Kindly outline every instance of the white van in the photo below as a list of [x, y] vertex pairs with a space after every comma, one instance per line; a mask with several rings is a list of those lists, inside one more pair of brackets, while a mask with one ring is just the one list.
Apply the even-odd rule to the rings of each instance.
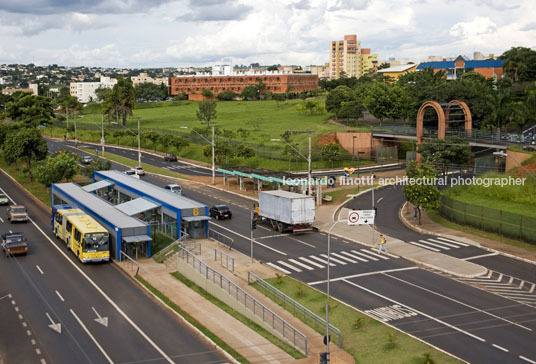
[[176, 184], [169, 184], [165, 186], [165, 190], [166, 189], [170, 191], [179, 195], [183, 194], [182, 193], [182, 188], [180, 185]]

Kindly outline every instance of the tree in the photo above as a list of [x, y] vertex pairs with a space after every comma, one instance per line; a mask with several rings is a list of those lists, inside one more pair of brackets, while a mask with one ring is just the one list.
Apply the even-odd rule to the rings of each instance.
[[151, 130], [150, 130], [142, 133], [141, 137], [146, 140], [150, 140], [153, 146], [154, 151], [156, 152], [156, 150], [157, 144], [161, 137], [160, 134], [155, 131]]
[[512, 107], [511, 100], [511, 95], [509, 90], [502, 90], [489, 94], [486, 99], [487, 103], [490, 109], [487, 120], [487, 126], [491, 128], [496, 126], [499, 133], [500, 138], [500, 128], [505, 125], [508, 119], [513, 115], [514, 111]]
[[255, 80], [257, 80], [257, 84], [255, 85], [257, 92], [257, 98], [261, 98], [259, 97], [264, 94], [264, 90], [266, 89], [266, 85], [260, 77], [259, 77]]
[[250, 147], [240, 143], [236, 149], [236, 154], [238, 157], [242, 157], [245, 159], [253, 158], [255, 156], [255, 152], [253, 148]]
[[198, 109], [196, 113], [198, 119], [202, 122], [206, 122], [207, 126], [208, 127], [212, 119], [216, 118], [217, 113], [216, 112], [217, 103], [213, 100], [204, 100], [206, 101], [201, 101], [198, 106]]
[[308, 114], [312, 115], [316, 113], [322, 114], [323, 113], [325, 109], [321, 104], [319, 100], [313, 100], [309, 99], [311, 100], [305, 100], [300, 104], [296, 105], [297, 110], [301, 111], [305, 114], [310, 113]]
[[101, 102], [105, 101], [108, 96], [109, 93], [111, 93], [112, 89], [106, 87], [100, 86], [95, 90], [96, 100], [96, 101]]
[[255, 86], [249, 85], [251, 86], [247, 86], [241, 91], [240, 96], [241, 97], [245, 100], [255, 100], [257, 97], [257, 93], [258, 91], [256, 86]]
[[322, 145], [322, 150], [321, 152], [322, 156], [328, 159], [331, 163], [333, 169], [333, 161], [337, 159], [336, 158], [340, 156], [340, 149], [338, 145], [334, 143], [330, 143], [323, 146]]
[[[60, 182], [64, 180], [69, 181], [78, 173], [78, 162], [81, 158], [74, 153], [63, 150], [58, 152], [53, 155], [48, 157], [37, 165], [36, 177], [38, 181], [48, 187], [52, 183]], [[87, 177], [93, 177], [92, 173]]]
[[275, 100], [278, 107], [279, 109], [282, 105], [286, 100], [286, 95], [283, 93], [276, 93], [274, 94], [273, 94], [272, 98]]
[[390, 90], [390, 86], [384, 83], [375, 82], [372, 86], [365, 100], [365, 104], [369, 112], [375, 117], [380, 120], [380, 126], [382, 126], [382, 123], [385, 118], [392, 117], [395, 106], [393, 95]]
[[[226, 159], [231, 158], [235, 156], [235, 150], [227, 143], [217, 143], [214, 148], [215, 158], [216, 163], [220, 164], [224, 162]], [[207, 158], [212, 158], [212, 145], [208, 145], [203, 148], [203, 155]]]
[[342, 103], [338, 113], [338, 117], [346, 119], [346, 124], [350, 124], [350, 120], [357, 120], [363, 116], [363, 112], [365, 109], [363, 105], [358, 101], [347, 101]]
[[224, 101], [231, 101], [235, 99], [238, 95], [234, 92], [231, 90], [225, 90], [227, 91], [220, 92], [217, 96], [218, 99]]
[[393, 108], [391, 111], [391, 117], [398, 119], [403, 119], [405, 126], [407, 119], [409, 119], [412, 113], [413, 105], [413, 101], [411, 97], [408, 93], [406, 89], [398, 85], [394, 85], [391, 89], [391, 93], [393, 98]]
[[461, 165], [466, 164], [473, 156], [468, 142], [466, 139], [455, 136], [449, 136], [444, 139], [425, 139], [422, 144], [418, 145], [417, 150], [421, 155], [424, 162], [435, 165], [437, 169], [442, 171], [445, 176], [448, 171], [448, 164]]
[[97, 158], [93, 160], [92, 160], [90, 164], [86, 166], [81, 170], [82, 174], [89, 178], [92, 178], [93, 176], [94, 171], [110, 170], [111, 166], [111, 164], [110, 160], [105, 159], [101, 158]]
[[390, 63], [382, 63], [381, 65], [377, 67], [377, 70], [387, 69], [391, 67]]
[[338, 86], [333, 90], [329, 92], [326, 98], [325, 106], [327, 111], [334, 113], [337, 119], [341, 107], [343, 102], [354, 101], [354, 94], [350, 88], [346, 86]]
[[532, 81], [536, 80], [536, 51], [525, 47], [512, 47], [511, 49], [503, 53], [500, 58], [504, 60], [503, 68], [505, 72], [515, 83], [519, 82]]
[[48, 150], [47, 143], [37, 128], [20, 128], [15, 132], [9, 133], [6, 137], [5, 143], [3, 147], [4, 151], [4, 159], [9, 164], [13, 163], [20, 159], [25, 159], [27, 166], [30, 180], [32, 181], [33, 177], [31, 169], [31, 164], [32, 160], [42, 160], [47, 157]]
[[187, 94], [183, 93], [185, 92], [181, 92], [175, 96], [174, 99], [175, 100], [180, 101], [189, 99], [188, 98]]
[[23, 94], [8, 103], [7, 110], [7, 114], [10, 118], [27, 126], [32, 127], [36, 127], [40, 125], [47, 125], [55, 117], [51, 100], [46, 97]]
[[431, 165], [423, 162], [419, 167], [416, 161], [411, 161], [406, 168], [406, 175], [408, 178], [408, 182], [403, 187], [403, 191], [406, 199], [412, 204], [417, 207], [419, 214], [419, 224], [421, 224], [421, 208], [426, 210], [439, 208], [440, 202], [440, 193], [435, 183], [436, 172], [434, 167]]
[[171, 144], [170, 145], [176, 148], [179, 155], [181, 149], [189, 146], [189, 142], [187, 139], [180, 137], [175, 137], [171, 142]]
[[210, 89], [204, 88], [203, 88], [201, 92], [201, 93], [203, 97], [209, 99], [213, 97], [214, 95], [214, 94]]
[[161, 85], [156, 84], [148, 82], [138, 84], [134, 87], [135, 95], [136, 99], [148, 100], [161, 98], [162, 99], [167, 96], [167, 88], [162, 89]]
[[134, 88], [131, 80], [120, 77], [117, 82], [113, 87], [110, 93], [107, 93], [102, 107], [104, 113], [111, 115], [115, 114], [121, 116], [123, 121], [123, 126], [126, 126], [127, 116], [132, 115], [132, 110], [136, 102], [136, 98]]

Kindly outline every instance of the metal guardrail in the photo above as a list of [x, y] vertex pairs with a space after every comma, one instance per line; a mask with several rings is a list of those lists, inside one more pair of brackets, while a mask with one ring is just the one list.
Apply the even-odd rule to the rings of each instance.
[[217, 261], [219, 256], [220, 265], [234, 273], [234, 257], [231, 256], [217, 249], [214, 249], [214, 260]]
[[[180, 245], [178, 244], [184, 243], [184, 240], [189, 238], [189, 234], [183, 231], [181, 231], [180, 238], [174, 241], [167, 246], [162, 249], [156, 254], [155, 254], [154, 258], [157, 262], [162, 263], [163, 259], [164, 258], [174, 251], [174, 247]], [[164, 255], [164, 257], [161, 256]]]
[[225, 235], [214, 230], [209, 228], [208, 237], [220, 242], [229, 247], [231, 250], [234, 243], [234, 239]]
[[[252, 272], [248, 272], [248, 285], [255, 282], [264, 290], [264, 294], [269, 297], [288, 311], [308, 325], [319, 332], [325, 335], [326, 320], [322, 318], [268, 283], [254, 273]], [[340, 347], [342, 343], [342, 338], [340, 330], [331, 324], [329, 324], [329, 331], [331, 337], [337, 338], [337, 345]]]
[[125, 253], [122, 251], [120, 251], [120, 261], [123, 261], [122, 257], [124, 256], [130, 264], [132, 264], [136, 266], [136, 271], [135, 276], [137, 276], [139, 272], [140, 267], [138, 263], [133, 259]]
[[260, 302], [225, 276], [205, 264], [198, 257], [180, 246], [178, 256], [191, 266], [208, 280], [227, 292], [233, 298], [265, 323], [269, 325], [290, 342], [306, 356], [308, 355], [308, 341], [306, 336]]
[[195, 242], [191, 241], [193, 242], [186, 241], [188, 242], [183, 242], [182, 247], [187, 250], [193, 253], [194, 254], [200, 255], [201, 253], [201, 243]]

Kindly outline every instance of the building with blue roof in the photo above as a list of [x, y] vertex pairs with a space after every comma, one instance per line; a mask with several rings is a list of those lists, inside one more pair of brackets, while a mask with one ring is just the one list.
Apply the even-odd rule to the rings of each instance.
[[487, 59], [485, 60], [468, 60], [461, 56], [459, 56], [453, 61], [424, 62], [417, 65], [417, 71], [426, 69], [430, 69], [434, 70], [434, 73], [441, 71], [445, 71], [447, 80], [453, 80], [458, 78], [465, 73], [470, 72], [475, 72], [480, 74], [487, 78], [493, 78], [498, 79], [502, 78], [504, 73], [503, 68], [504, 60]]

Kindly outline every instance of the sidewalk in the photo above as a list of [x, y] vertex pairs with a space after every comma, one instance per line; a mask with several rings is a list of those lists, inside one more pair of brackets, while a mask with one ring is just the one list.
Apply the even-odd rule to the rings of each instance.
[[[307, 336], [309, 354], [307, 358], [297, 360], [242, 323], [235, 319], [215, 305], [209, 302], [169, 274], [176, 271], [178, 257], [174, 256], [161, 265], [150, 258], [137, 261], [140, 265], [139, 275], [150, 284], [161, 292], [182, 309], [252, 363], [287, 363], [294, 362], [302, 364], [315, 364], [319, 362], [319, 353], [325, 350], [322, 336], [255, 289], [248, 285], [247, 276], [249, 271], [253, 272], [263, 278], [275, 277], [275, 270], [257, 261], [251, 262], [251, 258], [213, 240], [201, 239], [202, 253], [198, 256], [206, 264], [224, 275], [261, 302], [271, 310], [291, 324], [301, 332]], [[354, 358], [333, 344], [331, 344], [331, 363], [354, 363]], [[234, 258], [234, 273], [220, 265], [218, 261], [214, 261], [214, 248], [222, 251]], [[132, 276], [135, 272], [127, 262], [121, 262], [116, 264], [127, 273]]]
[[[457, 277], [472, 278], [486, 274], [488, 270], [483, 266], [467, 261], [456, 258], [440, 253], [435, 252], [413, 245], [392, 237], [386, 236], [389, 253], [394, 254], [413, 262]], [[371, 226], [367, 225], [348, 226], [345, 220], [338, 223], [332, 230], [332, 234], [342, 238], [375, 248], [378, 248], [379, 240], [379, 233], [376, 231], [373, 238], [373, 230]], [[334, 213], [339, 206], [329, 206], [325, 205], [317, 208], [314, 226], [320, 230], [326, 232], [331, 228], [334, 223]], [[346, 219], [350, 210], [346, 208], [341, 208], [339, 215], [339, 219]]]

